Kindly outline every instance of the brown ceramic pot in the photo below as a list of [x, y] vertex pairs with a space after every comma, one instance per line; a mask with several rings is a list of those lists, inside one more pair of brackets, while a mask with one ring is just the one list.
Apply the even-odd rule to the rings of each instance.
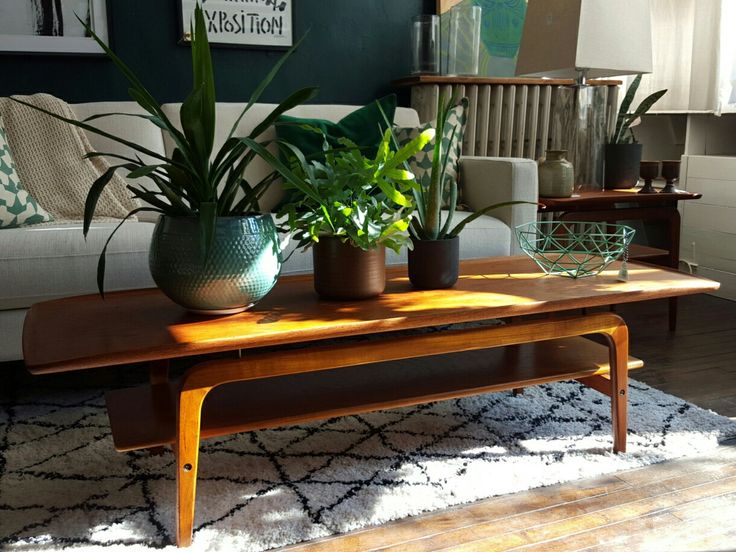
[[414, 287], [420, 289], [444, 289], [452, 286], [457, 282], [459, 271], [459, 236], [450, 239], [438, 240], [413, 240], [414, 249], [409, 251], [408, 260], [409, 278]]
[[322, 297], [330, 299], [346, 300], [365, 299], [379, 295], [385, 290], [385, 246], [366, 251], [345, 243], [334, 237], [322, 237], [313, 247], [314, 284], [316, 292]]

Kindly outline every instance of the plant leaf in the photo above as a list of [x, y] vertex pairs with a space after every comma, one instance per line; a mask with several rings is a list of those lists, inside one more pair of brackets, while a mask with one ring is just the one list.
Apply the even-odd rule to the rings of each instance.
[[131, 216], [143, 211], [154, 212], [161, 212], [157, 209], [148, 207], [140, 207], [131, 211], [117, 224], [108, 237], [98, 259], [97, 272], [97, 285], [100, 296], [104, 299], [104, 280], [106, 265], [106, 250], [112, 238], [125, 221], [126, 222]]
[[96, 208], [99, 198], [107, 185], [113, 177], [117, 169], [122, 168], [129, 167], [128, 164], [110, 166], [103, 174], [94, 181], [88, 193], [85, 201], [83, 227], [83, 234], [86, 239]]
[[540, 205], [538, 203], [525, 201], [507, 201], [509, 202], [504, 202], [487, 206], [475, 212], [456, 225], [454, 229], [449, 233], [448, 237], [451, 238], [457, 236], [465, 227], [469, 223], [490, 211], [495, 209], [518, 204]]

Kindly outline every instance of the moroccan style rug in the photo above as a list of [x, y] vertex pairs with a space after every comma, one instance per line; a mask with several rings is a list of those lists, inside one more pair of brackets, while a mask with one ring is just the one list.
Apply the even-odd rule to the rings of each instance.
[[[629, 454], [612, 455], [608, 398], [571, 381], [528, 389], [523, 396], [499, 393], [227, 437], [204, 443], [201, 456], [193, 550], [262, 550], [356, 529], [496, 495], [637, 467], [715, 448], [719, 440], [736, 436], [736, 422], [635, 382], [631, 382]], [[77, 550], [173, 549], [175, 490], [172, 454], [115, 453], [110, 434], [101, 390], [47, 387], [40, 378], [9, 396], [0, 394], [0, 547], [5, 550]]]

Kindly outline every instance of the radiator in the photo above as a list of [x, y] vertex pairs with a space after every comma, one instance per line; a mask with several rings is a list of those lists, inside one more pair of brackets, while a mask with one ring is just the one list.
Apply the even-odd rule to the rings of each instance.
[[[569, 88], [559, 86], [559, 82], [549, 84], [484, 83], [475, 84], [459, 83], [440, 84], [419, 82], [411, 84], [411, 106], [418, 111], [421, 122], [435, 120], [438, 95], [442, 89], [448, 98], [454, 91], [458, 97], [467, 97], [469, 101], [469, 110], [463, 144], [463, 155], [473, 156], [516, 157], [539, 159], [547, 149], [561, 149], [563, 132], [562, 123], [570, 106]], [[613, 130], [617, 108], [618, 84], [605, 84], [597, 86], [602, 94], [608, 131]]]

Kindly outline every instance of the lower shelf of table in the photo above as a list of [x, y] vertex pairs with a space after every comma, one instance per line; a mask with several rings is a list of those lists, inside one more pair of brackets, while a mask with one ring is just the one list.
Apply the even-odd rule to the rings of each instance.
[[[202, 416], [202, 438], [206, 438], [339, 416], [511, 389], [556, 381], [591, 378], [591, 386], [602, 391], [605, 381], [595, 377], [609, 374], [608, 348], [584, 338], [578, 337], [513, 346], [435, 356], [227, 384], [214, 388], [205, 399]], [[176, 437], [176, 411], [178, 382], [174, 381], [164, 385], [146, 386], [112, 391], [106, 395], [109, 417], [116, 450], [127, 451], [175, 443]], [[628, 369], [642, 368], [643, 361], [630, 357]]]

